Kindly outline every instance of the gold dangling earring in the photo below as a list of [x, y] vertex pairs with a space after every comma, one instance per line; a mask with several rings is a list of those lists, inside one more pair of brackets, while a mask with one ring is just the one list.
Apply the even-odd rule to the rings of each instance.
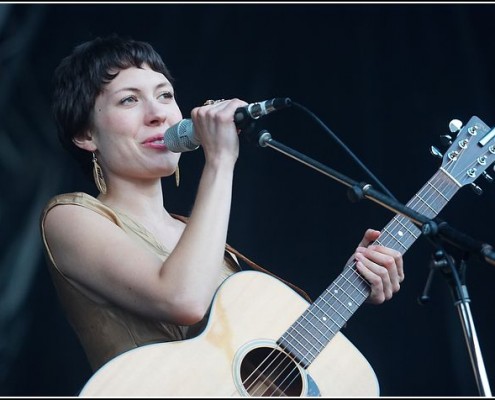
[[180, 176], [179, 165], [177, 165], [177, 167], [175, 171], [175, 177], [176, 187], [179, 187], [180, 181]]
[[106, 194], [107, 190], [107, 187], [104, 179], [102, 170], [97, 161], [97, 159], [95, 154], [93, 151], [93, 160], [92, 158], [93, 164], [93, 178], [94, 176], [95, 183], [98, 189], [102, 194]]

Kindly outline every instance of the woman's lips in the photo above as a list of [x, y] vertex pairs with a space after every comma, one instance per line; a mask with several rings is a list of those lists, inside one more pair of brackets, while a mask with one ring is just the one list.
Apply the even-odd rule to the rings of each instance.
[[149, 148], [151, 148], [161, 150], [166, 150], [167, 148], [164, 142], [164, 136], [165, 135], [161, 134], [160, 135], [156, 135], [147, 139], [143, 142], [143, 146]]

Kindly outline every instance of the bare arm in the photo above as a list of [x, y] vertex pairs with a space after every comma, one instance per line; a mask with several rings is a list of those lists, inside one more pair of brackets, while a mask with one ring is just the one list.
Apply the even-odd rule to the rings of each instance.
[[205, 163], [193, 209], [187, 226], [169, 257], [163, 262], [154, 254], [133, 241], [119, 228], [105, 218], [87, 209], [76, 206], [58, 206], [51, 210], [46, 219], [46, 232], [48, 241], [58, 265], [69, 277], [99, 296], [145, 316], [172, 321], [181, 324], [191, 324], [200, 320], [204, 315], [218, 286], [223, 260], [231, 203], [233, 171], [238, 154], [238, 140], [236, 127], [232, 121], [235, 109], [246, 103], [236, 99], [216, 105], [194, 109], [191, 115], [205, 151]]

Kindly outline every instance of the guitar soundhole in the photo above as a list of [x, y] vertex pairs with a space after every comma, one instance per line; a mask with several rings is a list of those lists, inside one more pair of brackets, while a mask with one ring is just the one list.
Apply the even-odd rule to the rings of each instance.
[[303, 384], [303, 380], [297, 364], [281, 350], [270, 347], [258, 347], [248, 352], [243, 359], [240, 366], [240, 374], [243, 386], [246, 392], [251, 396], [261, 397], [280, 396], [301, 396]]

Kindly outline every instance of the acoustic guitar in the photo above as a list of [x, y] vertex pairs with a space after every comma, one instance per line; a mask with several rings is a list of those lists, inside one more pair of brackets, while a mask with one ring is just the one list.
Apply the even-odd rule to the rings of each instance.
[[[189, 340], [146, 345], [126, 352], [116, 357], [96, 371], [79, 394], [84, 397], [174, 397], [281, 396], [366, 397], [379, 395], [379, 385], [373, 369], [365, 358], [340, 330], [371, 293], [369, 285], [355, 269], [355, 263], [351, 262], [320, 296], [311, 305], [291, 288], [276, 278], [259, 271], [245, 271], [236, 273], [224, 281], [214, 296], [207, 325], [200, 335]], [[454, 142], [442, 157], [442, 166], [408, 203], [408, 207], [429, 218], [434, 218], [462, 186], [473, 183], [495, 159], [495, 133], [474, 115], [459, 132]], [[376, 242], [405, 253], [422, 232], [411, 220], [399, 213], [384, 228]]]

